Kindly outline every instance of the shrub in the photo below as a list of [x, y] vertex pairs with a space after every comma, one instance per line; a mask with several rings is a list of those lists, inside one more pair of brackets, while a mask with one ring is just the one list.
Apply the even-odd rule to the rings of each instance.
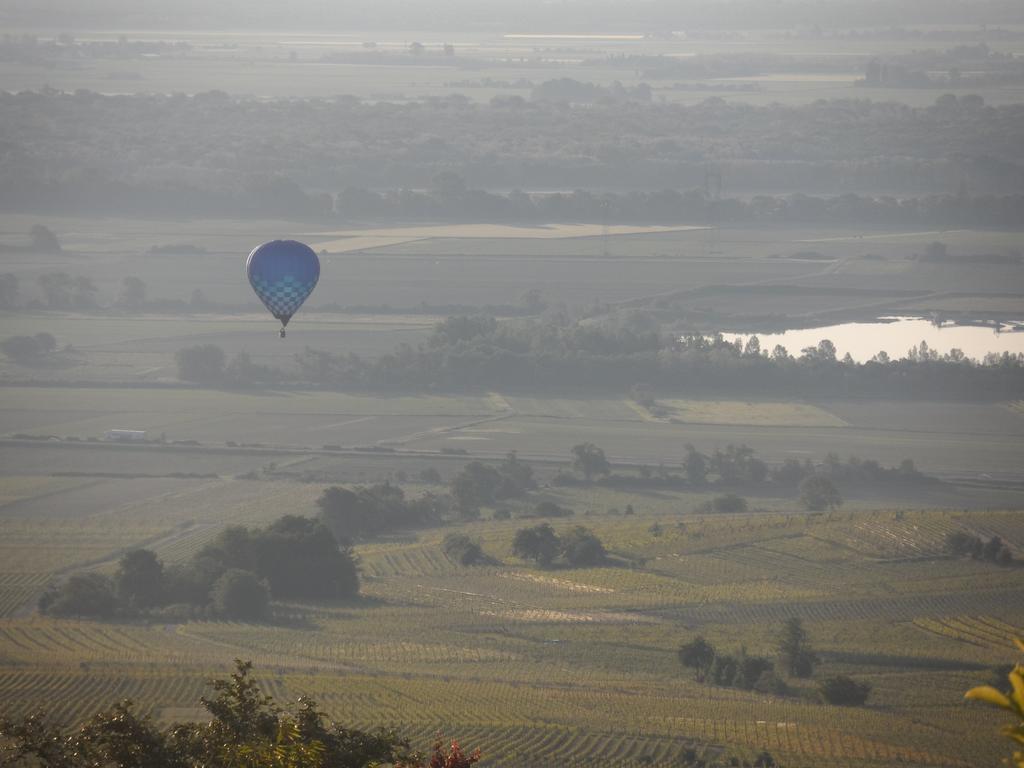
[[224, 350], [215, 345], [206, 344], [180, 349], [175, 355], [179, 378], [204, 384], [217, 383], [223, 380], [226, 357]]
[[474, 541], [464, 534], [453, 533], [446, 536], [442, 544], [442, 548], [446, 556], [463, 566], [471, 566], [482, 562], [486, 559], [479, 543]]
[[57, 588], [48, 590], [40, 599], [39, 607], [42, 612], [59, 616], [85, 616], [97, 618], [110, 618], [115, 615], [117, 604], [113, 582], [109, 577], [98, 573], [74, 574]]
[[432, 467], [429, 467], [422, 470], [418, 474], [418, 479], [421, 483], [433, 485], [439, 485], [443, 483], [443, 480], [438, 470]]
[[567, 517], [573, 515], [573, 511], [569, 508], [563, 507], [554, 502], [545, 500], [536, 504], [533, 511], [533, 515], [537, 517]]
[[585, 567], [601, 565], [607, 560], [607, 553], [600, 539], [590, 530], [581, 526], [576, 526], [561, 537], [562, 553], [567, 563], [573, 567]]
[[249, 571], [238, 569], [228, 569], [215, 583], [211, 592], [212, 609], [219, 615], [228, 618], [246, 621], [260, 621], [267, 617], [269, 610], [269, 590], [265, 582], [259, 580], [255, 574]]
[[710, 503], [712, 511], [716, 513], [743, 513], [747, 511], [748, 507], [746, 500], [741, 496], [734, 494], [727, 494], [714, 497]]
[[823, 701], [829, 704], [845, 706], [860, 706], [866, 702], [871, 690], [871, 684], [858, 682], [847, 676], [840, 675], [824, 679], [819, 686], [819, 693]]
[[10, 360], [19, 361], [29, 360], [54, 352], [57, 346], [57, 341], [53, 335], [45, 332], [30, 336], [17, 336], [9, 337], [0, 343], [0, 349]]
[[826, 509], [835, 509], [843, 503], [841, 497], [835, 486], [829, 478], [820, 474], [815, 474], [804, 479], [799, 486], [799, 499], [809, 511], [822, 511]]
[[512, 551], [518, 557], [525, 560], [532, 560], [544, 567], [550, 566], [558, 555], [561, 549], [561, 543], [557, 535], [549, 524], [543, 524], [517, 531], [513, 542]]

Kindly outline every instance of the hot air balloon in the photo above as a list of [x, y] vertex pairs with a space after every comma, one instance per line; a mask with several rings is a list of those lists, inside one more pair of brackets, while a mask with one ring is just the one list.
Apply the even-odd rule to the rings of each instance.
[[249, 254], [246, 267], [247, 276], [254, 291], [273, 316], [281, 321], [280, 337], [285, 338], [285, 329], [290, 319], [312, 292], [318, 281], [321, 267], [317, 255], [310, 247], [300, 242], [288, 240], [276, 240], [259, 245]]

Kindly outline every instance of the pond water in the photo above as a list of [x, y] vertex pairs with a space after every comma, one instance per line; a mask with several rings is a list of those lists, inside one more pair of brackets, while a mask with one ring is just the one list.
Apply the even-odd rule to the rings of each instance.
[[856, 322], [813, 328], [788, 330], [780, 333], [752, 334], [723, 333], [726, 339], [732, 341], [740, 340], [744, 343], [753, 335], [757, 335], [762, 351], [771, 352], [778, 343], [786, 348], [791, 355], [798, 357], [802, 349], [816, 345], [823, 339], [829, 339], [835, 345], [839, 359], [848, 353], [858, 362], [867, 361], [881, 351], [885, 351], [891, 359], [906, 357], [909, 350], [924, 341], [932, 349], [943, 355], [956, 347], [969, 357], [979, 359], [991, 352], [1024, 353], [1024, 321], [1004, 322], [998, 325], [963, 325], [950, 322], [938, 324], [928, 319], [917, 317], [884, 317], [870, 322]]

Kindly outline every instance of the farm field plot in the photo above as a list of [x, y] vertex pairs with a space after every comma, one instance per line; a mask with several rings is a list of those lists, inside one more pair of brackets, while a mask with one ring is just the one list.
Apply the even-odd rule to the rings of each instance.
[[505, 413], [504, 404], [487, 396], [414, 396], [378, 397], [319, 392], [266, 392], [254, 393], [191, 389], [42, 388], [8, 387], [2, 391], [3, 407], [0, 411], [0, 432], [22, 431], [63, 436], [100, 437], [110, 428], [146, 429], [165, 433], [168, 439], [210, 439], [217, 443], [250, 438], [270, 442], [288, 442], [288, 435], [300, 437], [318, 447], [338, 432], [379, 418], [385, 426], [380, 438], [363, 431], [351, 442], [399, 436], [432, 429], [440, 424], [458, 424]]
[[[332, 253], [352, 250], [353, 240], [358, 242], [379, 240], [394, 241], [383, 245], [397, 245], [402, 243], [434, 238], [513, 239], [555, 239], [604, 236], [606, 229], [600, 224], [561, 224], [542, 226], [518, 226], [491, 224], [458, 224], [417, 227], [395, 227], [384, 229], [359, 229], [309, 233], [310, 237], [315, 238], [315, 248]], [[675, 233], [704, 229], [696, 226], [684, 227], [608, 225], [607, 232], [608, 236], [631, 235], [670, 232]], [[332, 240], [323, 240], [332, 236], [339, 238]]]
[[251, 482], [235, 480], [151, 478], [141, 479], [18, 477], [0, 477], [0, 487], [14, 486], [22, 497], [0, 507], [0, 554], [4, 564], [0, 576], [0, 615], [9, 615], [34, 600], [46, 585], [60, 575], [85, 568], [112, 569], [120, 555], [130, 549], [145, 546], [170, 562], [183, 562], [228, 524], [259, 525], [279, 517], [285, 508], [312, 515], [321, 486], [288, 482]]
[[668, 411], [668, 418], [687, 423], [728, 424], [758, 426], [832, 427], [849, 426], [846, 422], [821, 407], [810, 404], [731, 401], [660, 399], [656, 403]]
[[882, 401], [862, 402], [837, 400], [823, 403], [823, 407], [847, 421], [854, 427], [887, 430], [895, 432], [952, 432], [962, 434], [1000, 434], [1024, 436], [1024, 414], [1016, 413], [1004, 404], [987, 404], [920, 402], [890, 402]]
[[[774, 245], [758, 239], [762, 233], [741, 232], [722, 254], [708, 258], [707, 235], [700, 229], [674, 228], [655, 234], [616, 234], [614, 227], [608, 238], [569, 236], [575, 225], [553, 225], [536, 230], [540, 234], [558, 233], [559, 237], [432, 237], [391, 246], [362, 239], [367, 249], [323, 255], [321, 280], [303, 316], [308, 321], [319, 306], [419, 308], [423, 305], [516, 303], [526, 291], [541, 287], [548, 302], [589, 305], [595, 300], [618, 301], [709, 284], [797, 278], [822, 271], [822, 263], [766, 258]], [[135, 275], [147, 283], [149, 298], [188, 301], [197, 289], [210, 301], [260, 309], [244, 277], [245, 255], [259, 242], [277, 237], [303, 237], [309, 226], [296, 222], [271, 222], [246, 226], [246, 222], [222, 220], [188, 222], [173, 233], [164, 222], [113, 221], [108, 228], [90, 220], [47, 217], [44, 222], [61, 236], [68, 254], [40, 257], [3, 253], [0, 264], [30, 287], [40, 274], [57, 271], [88, 275], [98, 288], [100, 304], [113, 302], [125, 275]], [[23, 236], [39, 219], [0, 215], [0, 231], [11, 241]], [[209, 253], [147, 254], [148, 248], [174, 244], [206, 248]], [[408, 231], [426, 235], [430, 230], [397, 227], [379, 232], [402, 240]], [[793, 236], [775, 233], [780, 248], [788, 248]], [[488, 226], [484, 228], [504, 232], [515, 228]], [[651, 229], [623, 226], [624, 231]], [[631, 268], [623, 273], [622, 262], [628, 262]]]
[[657, 464], [681, 463], [688, 442], [707, 452], [741, 442], [755, 449], [761, 458], [775, 463], [788, 458], [821, 460], [828, 452], [872, 458], [888, 465], [896, 465], [909, 456], [922, 471], [932, 473], [1018, 475], [1020, 466], [1024, 466], [1024, 448], [1017, 434], [964, 434], [954, 430], [916, 433], [863, 428], [738, 426], [707, 424], [671, 424], [583, 419], [565, 421], [528, 417], [513, 417], [501, 422], [502, 431], [485, 434], [464, 434], [460, 431], [428, 436], [410, 443], [411, 448], [430, 450], [463, 445], [465, 438], [472, 438], [472, 451], [494, 455], [517, 449], [523, 455], [564, 458], [570, 446], [587, 441], [601, 445], [612, 460]]
[[73, 443], [56, 444], [46, 441], [39, 443], [9, 443], [0, 445], [0, 475], [29, 476], [45, 471], [53, 474], [104, 475], [155, 477], [178, 475], [239, 474], [261, 468], [266, 463], [295, 457], [268, 451], [256, 455], [239, 451], [224, 450], [213, 452], [167, 449], [157, 450], [128, 446], [114, 446]]
[[[203, 678], [226, 671], [233, 657], [253, 658], [265, 690], [282, 702], [310, 694], [340, 721], [356, 726], [396, 723], [413, 739], [428, 739], [437, 728], [485, 751], [493, 766], [606, 762], [671, 766], [693, 742], [747, 758], [764, 748], [786, 764], [872, 766], [896, 761], [915, 766], [970, 765], [995, 761], [1003, 754], [987, 735], [993, 724], [990, 711], [963, 703], [962, 692], [1008, 655], [1005, 640], [1024, 628], [1022, 571], [966, 560], [923, 560], [913, 552], [930, 552], [941, 534], [964, 524], [977, 531], [1007, 523], [1010, 513], [854, 512], [825, 516], [766, 514], [708, 516], [641, 513], [631, 518], [602, 515], [555, 522], [559, 531], [583, 521], [614, 551], [640, 558], [638, 566], [546, 571], [528, 566], [510, 554], [510, 540], [521, 521], [469, 522], [456, 529], [480, 540], [501, 565], [462, 569], [440, 553], [440, 539], [452, 529], [427, 530], [358, 545], [367, 600], [341, 605], [280, 604], [288, 620], [262, 625], [219, 621], [106, 623], [33, 617], [0, 619], [0, 691], [11, 714], [26, 712], [41, 701], [59, 701], [58, 715], [69, 722], [89, 714], [105, 690], [130, 696], [160, 720], [193, 715]], [[802, 615], [825, 674], [846, 673], [875, 686], [868, 707], [839, 709], [817, 704], [803, 682], [784, 698], [696, 683], [674, 658], [678, 644], [700, 633], [724, 649], [770, 654], [780, 622], [791, 615]], [[281, 482], [220, 482], [179, 505], [205, 523], [269, 519], [270, 507], [306, 513], [319, 487]], [[829, 542], [860, 531], [867, 541], [884, 540], [886, 531], [908, 539], [908, 556], [890, 560]], [[922, 576], [932, 567], [954, 575], [937, 595]], [[167, 562], [182, 562], [196, 549], [157, 549]], [[169, 498], [153, 507], [152, 519], [173, 518]], [[648, 528], [656, 520], [667, 530], [656, 537]], [[902, 581], [900, 596], [886, 590]]]
[[336, 353], [375, 356], [391, 352], [402, 344], [417, 345], [425, 340], [437, 319], [429, 316], [410, 318], [399, 316], [347, 316], [325, 313], [308, 313], [289, 329], [289, 345], [282, 344], [276, 333], [275, 321], [265, 314], [132, 315], [131, 319], [113, 314], [91, 315], [60, 313], [15, 314], [5, 319], [5, 331], [20, 336], [46, 332], [58, 339], [61, 348], [69, 344], [73, 349], [61, 352], [46, 361], [16, 364], [6, 358], [0, 361], [0, 377], [74, 382], [91, 381], [178, 381], [174, 354], [180, 349], [199, 344], [215, 344], [231, 355], [245, 352], [256, 362], [295, 371], [294, 354], [308, 346]]
[[[625, 301], [708, 286], [771, 284], [925, 292], [1021, 293], [1024, 289], [1019, 270], [996, 266], [924, 265], [907, 259], [939, 237], [955, 252], [992, 253], [1015, 245], [1012, 233], [983, 231], [910, 232], [867, 235], [847, 230], [734, 227], [715, 231], [674, 227], [657, 233], [646, 227], [623, 227], [607, 236], [565, 236], [580, 232], [578, 225], [553, 225], [536, 230], [482, 225], [487, 237], [444, 237], [444, 232], [474, 232], [463, 227], [393, 228], [374, 230], [373, 238], [350, 229], [351, 238], [330, 237], [350, 248], [361, 242], [361, 249], [324, 255], [321, 280], [296, 331], [352, 331], [346, 341], [357, 352], [385, 339], [360, 337], [358, 332], [372, 328], [338, 326], [339, 320], [326, 317], [323, 329], [315, 323], [318, 306], [419, 308], [423, 306], [516, 303], [527, 290], [541, 288], [548, 303], [573, 306]], [[260, 310], [244, 278], [244, 257], [255, 244], [276, 237], [304, 237], [310, 234], [308, 223], [280, 221], [252, 222], [233, 220], [190, 221], [173, 231], [165, 222], [46, 217], [43, 222], [61, 236], [68, 254], [38, 257], [4, 253], [0, 263], [28, 287], [44, 272], [62, 271], [90, 276], [98, 288], [101, 305], [114, 301], [124, 275], [138, 276], [149, 286], [149, 298], [188, 301], [198, 288], [209, 301]], [[196, 333], [225, 334], [225, 343], [247, 343], [254, 354], [262, 351], [261, 336], [222, 318], [177, 318], [180, 333], [151, 332], [150, 338]], [[717, 297], [715, 307], [726, 312], [791, 313], [793, 306], [774, 297], [737, 291]], [[8, 214], [0, 216], [0, 235], [14, 242], [40, 219]], [[831, 304], [809, 303], [806, 311], [865, 306], [870, 297], [846, 296]], [[175, 244], [206, 248], [207, 253], [147, 254], [148, 248]], [[786, 257], [809, 250], [838, 261], [799, 260]], [[338, 346], [322, 333], [308, 337], [332, 350]], [[392, 332], [413, 331], [404, 318]], [[883, 256], [885, 260], [858, 258], [867, 253]], [[532, 236], [493, 236], [511, 231]], [[209, 328], [210, 319], [227, 325]], [[419, 318], [428, 327], [433, 319]]]

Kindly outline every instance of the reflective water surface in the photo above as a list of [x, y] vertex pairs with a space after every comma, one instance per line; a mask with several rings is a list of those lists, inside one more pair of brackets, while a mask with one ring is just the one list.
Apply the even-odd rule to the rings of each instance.
[[791, 355], [798, 356], [804, 347], [815, 346], [824, 338], [833, 342], [840, 358], [849, 353], [856, 361], [867, 361], [883, 350], [893, 359], [906, 357], [909, 350], [924, 341], [929, 348], [943, 355], [956, 347], [969, 357], [979, 359], [991, 352], [1024, 353], [1024, 321], [1006, 322], [997, 325], [958, 325], [951, 323], [937, 324], [928, 319], [917, 317], [885, 317], [871, 322], [846, 323], [815, 328], [789, 330], [781, 333], [749, 334], [724, 333], [724, 337], [731, 341], [742, 340], [744, 344], [753, 335], [757, 335], [762, 350], [769, 352], [778, 344], [786, 348]]

